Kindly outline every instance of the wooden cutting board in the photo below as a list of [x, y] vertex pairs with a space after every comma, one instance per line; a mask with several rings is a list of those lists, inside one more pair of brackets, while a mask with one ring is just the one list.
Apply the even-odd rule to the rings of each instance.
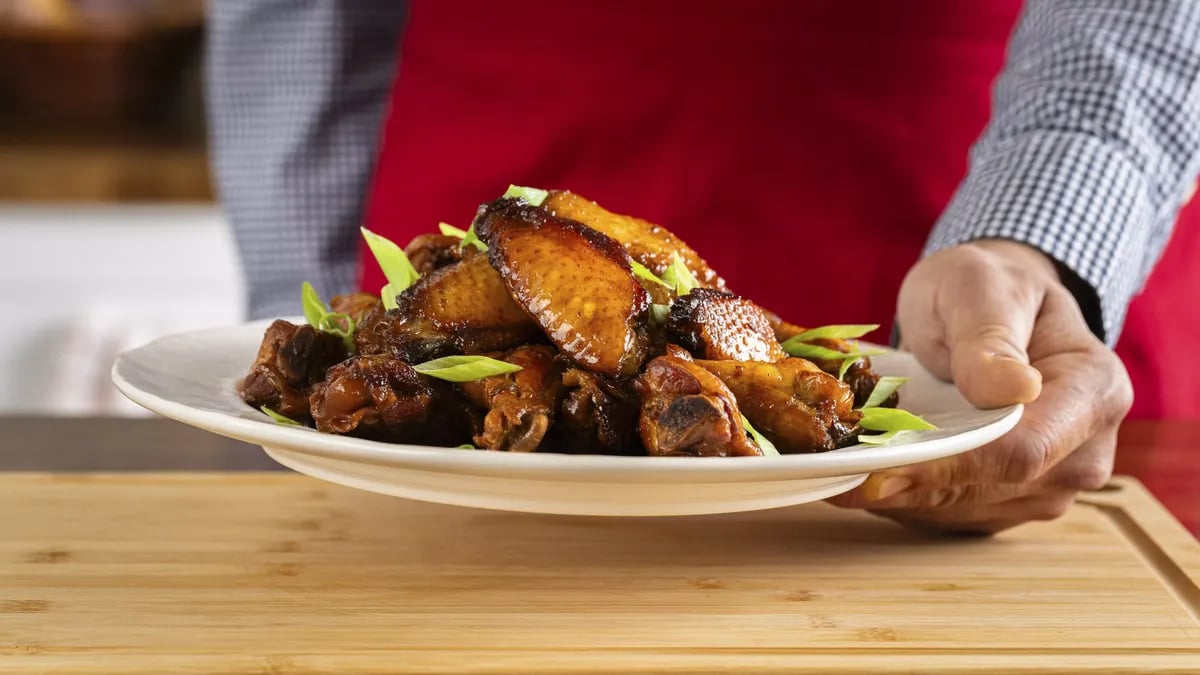
[[446, 507], [362, 493], [291, 474], [2, 474], [0, 489], [0, 671], [11, 672], [513, 672], [721, 671], [923, 673], [1200, 672], [1200, 545], [1133, 480], [1116, 480], [1108, 491], [1090, 495], [1059, 522], [1030, 524], [991, 539], [951, 539], [913, 533], [864, 514], [818, 505], [730, 516], [624, 520], [537, 516]]

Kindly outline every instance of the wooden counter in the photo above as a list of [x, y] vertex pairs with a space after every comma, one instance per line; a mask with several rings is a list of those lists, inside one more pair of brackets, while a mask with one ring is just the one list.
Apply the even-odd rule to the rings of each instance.
[[1197, 673], [1200, 661], [1200, 546], [1135, 480], [1116, 480], [1108, 491], [1088, 495], [1058, 522], [1027, 524], [994, 538], [949, 538], [918, 534], [864, 514], [821, 505], [725, 516], [648, 519], [546, 517], [436, 506], [351, 490], [288, 473], [17, 473], [0, 476], [0, 672], [516, 672], [780, 672]]

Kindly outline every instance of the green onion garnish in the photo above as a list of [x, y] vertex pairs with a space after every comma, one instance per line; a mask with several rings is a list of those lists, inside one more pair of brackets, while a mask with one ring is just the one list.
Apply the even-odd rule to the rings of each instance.
[[881, 432], [931, 430], [938, 428], [918, 416], [910, 412], [900, 409], [873, 407], [860, 410], [862, 418], [858, 424], [864, 429]]
[[276, 424], [284, 426], [304, 426], [302, 423], [287, 417], [271, 409], [264, 405], [259, 409], [273, 420]]
[[504, 198], [513, 198], [520, 199], [535, 207], [540, 206], [549, 195], [549, 191], [541, 189], [512, 185], [511, 184], [502, 196]]
[[423, 374], [440, 379], [453, 382], [465, 382], [474, 381], [497, 375], [515, 372], [522, 370], [521, 366], [484, 356], [470, 355], [459, 355], [443, 357], [419, 364], [414, 365], [413, 369]]
[[414, 283], [419, 278], [419, 274], [402, 249], [393, 242], [364, 228], [360, 228], [362, 234], [388, 282], [380, 292], [382, 301], [387, 309], [396, 309], [395, 297]]
[[871, 408], [880, 406], [898, 390], [900, 387], [910, 379], [906, 377], [884, 376], [879, 379], [862, 408]]
[[741, 419], [745, 430], [762, 450], [764, 455], [780, 455], [779, 451], [773, 443], [767, 437], [763, 435], [754, 428], [746, 417], [742, 414]]
[[678, 253], [674, 253], [672, 261], [664, 273], [662, 279], [665, 284], [675, 290], [677, 296], [683, 296], [700, 285], [698, 281], [688, 268]]
[[302, 291], [301, 296], [303, 313], [309, 324], [318, 330], [341, 337], [348, 352], [354, 353], [355, 347], [354, 339], [355, 323], [353, 318], [346, 314], [331, 312], [312, 285], [306, 281], [302, 283]]

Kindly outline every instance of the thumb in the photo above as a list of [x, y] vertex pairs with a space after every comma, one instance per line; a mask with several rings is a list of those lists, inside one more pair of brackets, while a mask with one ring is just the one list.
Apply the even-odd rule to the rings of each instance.
[[949, 377], [966, 399], [979, 408], [998, 407], [1035, 400], [1041, 391], [1041, 374], [1030, 365], [1027, 349], [1045, 298], [1048, 280], [1055, 274], [1052, 264], [1045, 255], [1020, 243], [1004, 241], [984, 241], [943, 249], [916, 264], [901, 287], [897, 315], [907, 343], [911, 334], [914, 353], [940, 377]]
[[1017, 403], [1028, 403], [1036, 399], [1041, 392], [1042, 374], [1030, 365], [1026, 349], [1032, 329], [1033, 319], [1020, 316], [1022, 312], [1016, 308], [965, 306], [957, 310], [955, 320], [948, 328], [947, 345], [950, 357], [950, 368], [953, 382], [967, 400], [977, 407], [988, 408], [1000, 407]]

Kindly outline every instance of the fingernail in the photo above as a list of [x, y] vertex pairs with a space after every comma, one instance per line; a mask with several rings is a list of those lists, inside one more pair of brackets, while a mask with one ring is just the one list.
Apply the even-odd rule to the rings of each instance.
[[913, 483], [912, 479], [907, 476], [901, 475], [894, 475], [886, 478], [880, 482], [872, 501], [881, 501], [898, 494], [908, 489]]

